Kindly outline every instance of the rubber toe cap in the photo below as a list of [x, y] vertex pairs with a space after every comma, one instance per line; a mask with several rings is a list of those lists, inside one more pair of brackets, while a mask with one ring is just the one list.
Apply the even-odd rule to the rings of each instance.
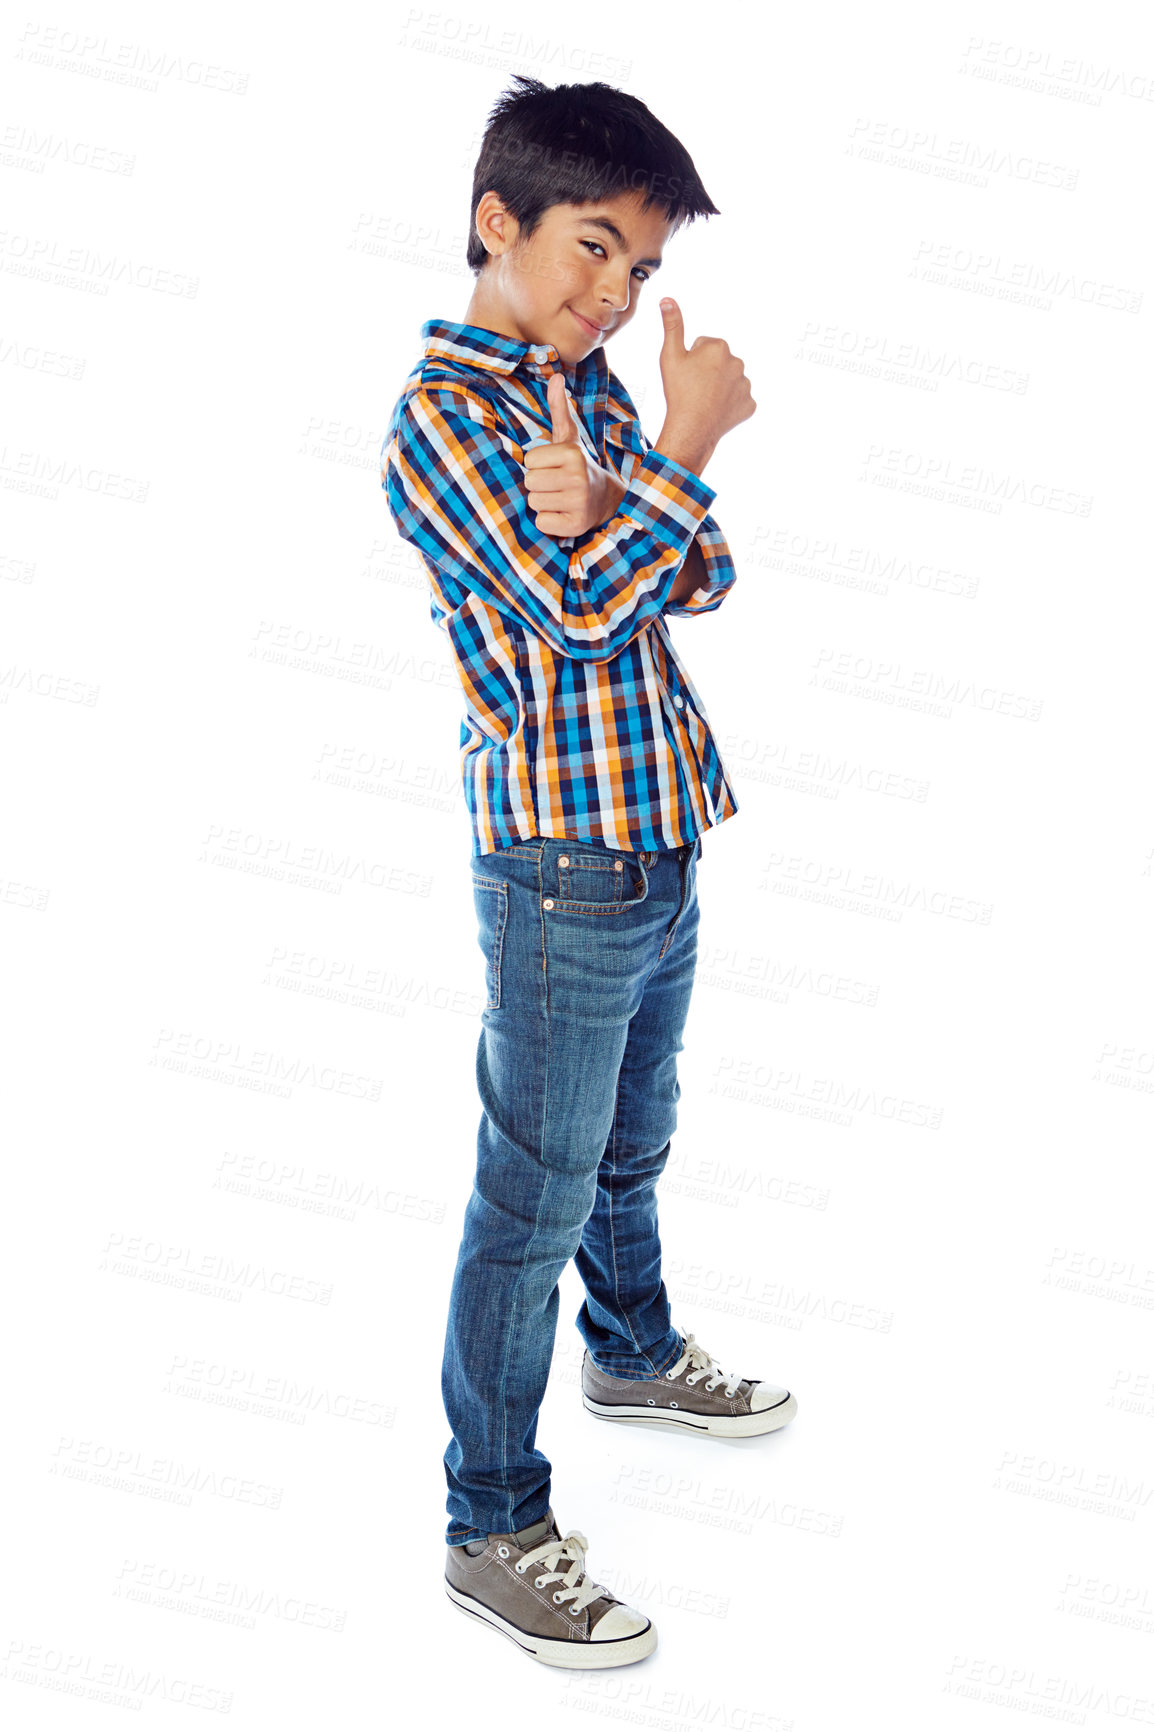
[[751, 1411], [756, 1413], [777, 1407], [788, 1401], [793, 1402], [789, 1390], [770, 1382], [760, 1381], [755, 1384], [750, 1400]]
[[627, 1605], [618, 1604], [611, 1607], [593, 1626], [590, 1639], [594, 1642], [625, 1639], [635, 1636], [644, 1631], [649, 1623], [648, 1618]]

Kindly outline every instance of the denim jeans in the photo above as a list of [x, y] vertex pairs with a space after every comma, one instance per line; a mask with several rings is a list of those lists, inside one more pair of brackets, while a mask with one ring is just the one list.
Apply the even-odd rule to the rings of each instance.
[[562, 1270], [573, 1257], [586, 1291], [576, 1322], [596, 1366], [616, 1376], [647, 1376], [664, 1371], [682, 1352], [662, 1278], [655, 1187], [668, 1158], [680, 1091], [675, 1069], [697, 964], [699, 838], [680, 847], [636, 853], [595, 842], [536, 837], [472, 859], [473, 890], [487, 989], [475, 1073], [482, 1106], [474, 1183], [452, 1284], [441, 1388], [452, 1436], [445, 1453], [450, 1545], [524, 1528], [545, 1515], [550, 1503], [550, 1463], [534, 1441], [553, 1351]]

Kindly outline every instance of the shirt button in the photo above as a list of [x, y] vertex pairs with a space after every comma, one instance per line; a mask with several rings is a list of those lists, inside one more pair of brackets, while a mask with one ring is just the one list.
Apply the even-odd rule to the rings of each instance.
[[551, 910], [554, 906], [554, 900], [546, 898], [543, 903], [543, 908]]
[[543, 363], [547, 360], [548, 352], [546, 348], [540, 347], [533, 349], [532, 354], [534, 360], [538, 363]]
[[684, 707], [684, 699], [679, 695], [674, 698], [674, 702], [677, 707], [682, 708]]

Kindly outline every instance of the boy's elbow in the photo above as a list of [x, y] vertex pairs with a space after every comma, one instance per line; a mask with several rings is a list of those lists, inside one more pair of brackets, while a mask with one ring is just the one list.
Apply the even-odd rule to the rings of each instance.
[[633, 620], [626, 625], [591, 633], [586, 632], [579, 636], [569, 633], [557, 647], [570, 658], [581, 662], [600, 663], [614, 659], [653, 622], [648, 618], [644, 620]]
[[610, 661], [620, 654], [630, 640], [622, 638], [607, 638], [593, 641], [568, 639], [556, 645], [560, 653], [577, 662], [594, 664]]
[[664, 612], [677, 616], [694, 617], [717, 610], [725, 598], [725, 593], [708, 592], [696, 600], [694, 595], [674, 604], [667, 604]]

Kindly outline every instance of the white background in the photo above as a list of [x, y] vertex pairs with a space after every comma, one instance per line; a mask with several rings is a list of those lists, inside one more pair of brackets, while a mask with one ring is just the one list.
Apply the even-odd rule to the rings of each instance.
[[[1149, 190], [1154, 44], [1133, 7], [623, 8], [332, 6], [299, 15], [212, 3], [168, 15], [140, 5], [16, 12], [4, 27], [0, 365], [3, 793], [0, 907], [8, 1079], [6, 1534], [0, 1662], [13, 1727], [232, 1723], [250, 1729], [430, 1723], [786, 1728], [1154, 1724], [1152, 1116], [1149, 495]], [[429, 317], [463, 318], [473, 281], [463, 261], [472, 169], [488, 110], [516, 70], [633, 90], [684, 141], [721, 215], [676, 236], [660, 278], [695, 334], [723, 335], [745, 362], [759, 411], [723, 442], [707, 471], [740, 580], [717, 614], [671, 622], [736, 784], [740, 813], [704, 839], [700, 960], [661, 1216], [675, 1317], [727, 1367], [790, 1385], [800, 1414], [781, 1435], [731, 1444], [598, 1424], [580, 1409], [572, 1269], [541, 1426], [560, 1524], [586, 1532], [591, 1573], [654, 1617], [661, 1645], [641, 1666], [577, 1677], [544, 1669], [452, 1610], [443, 1596], [441, 1337], [480, 1112], [472, 1072], [484, 993], [456, 763], [461, 702], [415, 557], [396, 537], [378, 480], [382, 434]], [[610, 355], [653, 438], [662, 423], [657, 286]]]

